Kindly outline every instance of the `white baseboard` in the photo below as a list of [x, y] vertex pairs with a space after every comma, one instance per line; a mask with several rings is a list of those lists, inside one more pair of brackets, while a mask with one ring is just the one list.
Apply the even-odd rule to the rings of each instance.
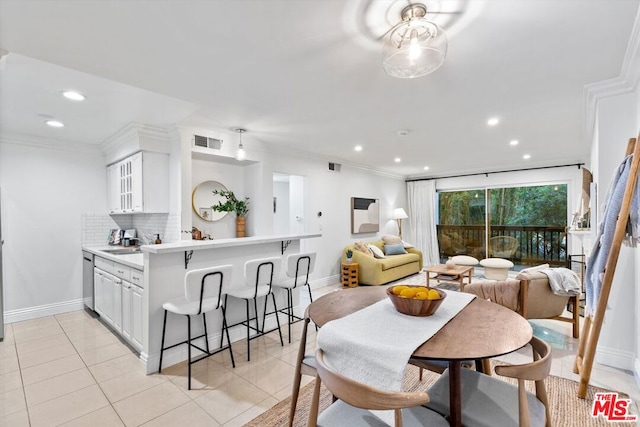
[[6, 311], [4, 313], [4, 320], [5, 324], [14, 323], [63, 313], [80, 310], [84, 309], [83, 299], [77, 299], [68, 301], [14, 310]]
[[340, 283], [340, 275], [332, 275], [334, 276], [329, 276], [324, 278], [318, 279], [310, 282], [310, 286], [312, 290], [320, 288], [338, 283]]
[[633, 372], [635, 381], [638, 388], [640, 389], [640, 358], [636, 358], [634, 362], [634, 368]]
[[608, 366], [629, 371], [634, 370], [634, 364], [635, 354], [632, 352], [600, 346], [598, 346], [596, 350], [596, 362]]

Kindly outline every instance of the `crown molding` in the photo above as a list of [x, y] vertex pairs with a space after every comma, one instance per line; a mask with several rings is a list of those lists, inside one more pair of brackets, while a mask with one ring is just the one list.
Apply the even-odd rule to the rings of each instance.
[[127, 143], [138, 141], [140, 137], [146, 137], [160, 140], [164, 142], [170, 141], [170, 137], [168, 133], [167, 128], [135, 122], [131, 122], [99, 144], [99, 147], [105, 152], [113, 150]]
[[585, 102], [585, 125], [584, 134], [588, 144], [592, 144], [595, 125], [598, 101], [606, 97], [616, 96], [634, 91], [638, 85], [640, 78], [640, 7], [637, 13], [628, 43], [619, 77], [585, 85], [583, 91]]
[[46, 138], [33, 135], [12, 133], [8, 132], [0, 132], [0, 143], [11, 144], [41, 148], [65, 151], [77, 152], [93, 154], [103, 154], [99, 147], [94, 145], [74, 142], [53, 138]]

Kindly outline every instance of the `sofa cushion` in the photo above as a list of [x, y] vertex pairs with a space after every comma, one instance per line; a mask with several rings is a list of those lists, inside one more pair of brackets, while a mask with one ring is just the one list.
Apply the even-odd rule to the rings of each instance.
[[382, 239], [385, 245], [395, 245], [402, 244], [402, 239], [398, 236], [390, 235], [386, 235], [382, 237]]
[[390, 269], [407, 264], [410, 264], [415, 262], [419, 262], [419, 255], [414, 253], [406, 253], [408, 254], [393, 256], [389, 256], [383, 259], [378, 260], [376, 261], [381, 263], [383, 271]]
[[365, 243], [361, 242], [356, 242], [354, 245], [354, 249], [355, 249], [363, 253], [368, 255], [373, 256], [373, 254], [369, 248]]
[[372, 253], [375, 258], [381, 259], [385, 258], [385, 255], [382, 250], [375, 245], [371, 244], [367, 246], [370, 248], [369, 249]]
[[407, 252], [404, 248], [402, 244], [400, 243], [401, 244], [393, 245], [384, 244], [384, 249], [385, 255], [399, 255], [406, 254]]
[[414, 248], [415, 246], [409, 243], [402, 240], [403, 247], [406, 249], [410, 248]]

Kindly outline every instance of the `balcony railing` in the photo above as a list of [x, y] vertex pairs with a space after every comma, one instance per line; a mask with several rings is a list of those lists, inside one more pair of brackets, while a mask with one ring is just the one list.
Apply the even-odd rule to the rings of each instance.
[[[518, 265], [527, 266], [547, 263], [553, 266], [567, 266], [567, 241], [565, 227], [535, 226], [512, 226], [498, 225], [490, 227], [489, 244], [489, 257], [496, 257], [509, 259]], [[487, 257], [485, 227], [481, 225], [437, 225], [437, 232], [441, 258], [463, 254], [482, 259]]]

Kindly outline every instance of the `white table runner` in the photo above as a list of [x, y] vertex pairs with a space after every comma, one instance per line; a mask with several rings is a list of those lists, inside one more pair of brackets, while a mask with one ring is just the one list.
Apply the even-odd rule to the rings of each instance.
[[476, 295], [446, 290], [447, 296], [434, 315], [426, 317], [415, 317], [399, 313], [388, 298], [342, 318], [328, 322], [318, 331], [317, 346], [323, 350], [326, 364], [341, 374], [360, 382], [386, 391], [401, 391], [404, 372], [410, 357], [417, 348], [435, 334], [474, 299]]

